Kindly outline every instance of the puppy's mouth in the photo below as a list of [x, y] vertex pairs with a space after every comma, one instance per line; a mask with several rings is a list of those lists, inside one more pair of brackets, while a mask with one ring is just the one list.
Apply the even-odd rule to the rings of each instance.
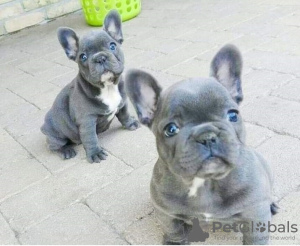
[[104, 83], [110, 84], [115, 82], [115, 79], [116, 77], [114, 73], [110, 71], [106, 71], [103, 73], [102, 74], [100, 78], [100, 82], [106, 84]]
[[210, 157], [203, 161], [200, 167], [197, 172], [196, 176], [205, 179], [210, 179], [219, 180], [224, 178], [230, 173], [233, 168], [233, 165], [229, 163], [225, 160], [223, 158], [215, 157]]
[[[178, 173], [184, 179], [188, 180], [193, 179], [196, 177], [203, 179], [208, 179], [219, 180], [224, 178], [231, 172], [235, 165], [228, 160], [224, 157], [218, 156], [211, 156], [201, 160], [201, 158], [197, 157], [192, 157], [188, 160], [184, 159], [175, 161], [177, 165], [173, 165], [177, 171], [174, 172]], [[176, 168], [179, 167], [179, 169]]]

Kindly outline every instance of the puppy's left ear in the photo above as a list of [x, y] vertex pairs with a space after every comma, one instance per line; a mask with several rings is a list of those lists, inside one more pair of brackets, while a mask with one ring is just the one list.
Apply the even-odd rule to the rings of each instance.
[[121, 28], [122, 24], [121, 18], [117, 10], [111, 10], [106, 16], [104, 22], [103, 29], [114, 39], [121, 44], [123, 41], [122, 26]]
[[211, 63], [211, 71], [210, 75], [216, 78], [229, 92], [236, 103], [239, 104], [243, 99], [243, 94], [241, 84], [242, 60], [241, 54], [240, 53], [236, 46], [230, 44], [225, 46], [216, 54]]
[[58, 38], [61, 45], [65, 51], [66, 54], [68, 58], [74, 61], [76, 60], [76, 58], [78, 51], [79, 39], [74, 30], [70, 28], [66, 27], [60, 27], [57, 32]]
[[159, 100], [162, 89], [154, 77], [147, 73], [143, 71], [136, 69], [132, 69], [127, 72], [125, 79], [125, 87], [126, 93], [130, 99], [135, 109], [138, 116], [140, 122], [150, 128], [154, 119], [157, 107], [158, 100]]

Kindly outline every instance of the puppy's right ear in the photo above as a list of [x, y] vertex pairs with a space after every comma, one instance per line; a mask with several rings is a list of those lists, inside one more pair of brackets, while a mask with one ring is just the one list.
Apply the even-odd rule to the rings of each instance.
[[234, 100], [238, 105], [243, 99], [242, 84], [241, 80], [242, 64], [242, 58], [240, 52], [236, 46], [229, 44], [221, 48], [218, 52], [213, 59], [211, 63], [211, 73], [210, 75], [214, 77], [228, 90]]
[[78, 38], [75, 32], [70, 28], [64, 27], [62, 27], [58, 29], [57, 33], [59, 41], [65, 52], [68, 58], [75, 61], [76, 59], [77, 54], [78, 50]]
[[154, 77], [147, 73], [137, 69], [133, 69], [128, 71], [125, 78], [125, 86], [126, 92], [130, 99], [137, 113], [139, 119], [141, 123], [150, 127], [153, 121], [156, 109], [157, 109], [157, 103], [161, 93], [162, 89]]

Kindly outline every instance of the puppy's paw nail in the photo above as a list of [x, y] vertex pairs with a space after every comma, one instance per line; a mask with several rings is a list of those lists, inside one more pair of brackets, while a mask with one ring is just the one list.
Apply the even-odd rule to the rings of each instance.
[[98, 155], [98, 158], [101, 160], [106, 160], [107, 156], [108, 155]]
[[140, 126], [139, 122], [137, 120], [133, 122], [132, 122], [127, 129], [130, 130], [135, 130], [139, 128]]
[[59, 151], [61, 154], [63, 159], [66, 160], [70, 159], [76, 156], [77, 153], [76, 152], [73, 148], [74, 147], [69, 146], [66, 146], [62, 147]]
[[102, 153], [104, 156], [108, 156], [107, 152], [103, 150], [102, 149]]
[[103, 160], [107, 160], [106, 159], [108, 155], [104, 150], [101, 149], [99, 150], [94, 153], [87, 156], [87, 159], [89, 163], [99, 163]]
[[101, 159], [97, 156], [96, 155], [93, 159], [93, 162], [96, 163], [100, 163], [101, 161]]

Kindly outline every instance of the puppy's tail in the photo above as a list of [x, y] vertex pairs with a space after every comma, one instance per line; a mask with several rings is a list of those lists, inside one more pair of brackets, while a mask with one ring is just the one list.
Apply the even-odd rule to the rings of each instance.
[[273, 215], [277, 214], [279, 209], [278, 205], [277, 204], [273, 202], [272, 204], [271, 202], [270, 208], [272, 216]]

